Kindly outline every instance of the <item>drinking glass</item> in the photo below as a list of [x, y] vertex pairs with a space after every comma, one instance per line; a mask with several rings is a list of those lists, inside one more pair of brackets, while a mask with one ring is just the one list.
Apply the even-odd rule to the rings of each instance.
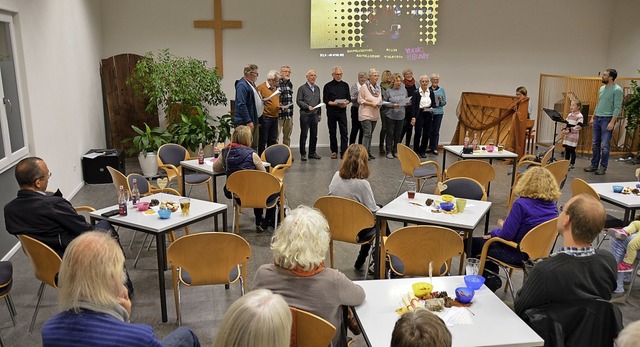
[[184, 197], [186, 198], [181, 198], [179, 201], [182, 215], [184, 216], [189, 214], [190, 206], [190, 198], [188, 198]]
[[467, 258], [465, 261], [465, 271], [466, 275], [477, 275], [479, 270], [480, 260], [475, 258]]
[[407, 182], [408, 192], [407, 190], [408, 197], [411, 201], [412, 200], [415, 198], [416, 188], [416, 183], [414, 182]]

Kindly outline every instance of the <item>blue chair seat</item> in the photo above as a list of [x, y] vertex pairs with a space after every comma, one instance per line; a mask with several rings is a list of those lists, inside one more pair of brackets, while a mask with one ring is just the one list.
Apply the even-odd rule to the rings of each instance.
[[413, 173], [414, 177], [422, 178], [423, 177], [435, 176], [437, 175], [437, 171], [428, 166], [420, 166], [413, 170]]
[[185, 182], [189, 184], [196, 184], [204, 182], [211, 178], [211, 175], [194, 173], [195, 174], [189, 174], [185, 175]]
[[12, 263], [8, 261], [0, 261], [0, 297], [5, 295], [11, 290], [13, 282], [12, 281], [13, 270]]
[[[237, 280], [240, 276], [239, 266], [234, 266], [231, 270], [229, 274], [229, 283], [231, 283]], [[191, 276], [186, 270], [181, 268], [180, 271], [180, 277], [183, 282], [187, 285], [191, 285]]]

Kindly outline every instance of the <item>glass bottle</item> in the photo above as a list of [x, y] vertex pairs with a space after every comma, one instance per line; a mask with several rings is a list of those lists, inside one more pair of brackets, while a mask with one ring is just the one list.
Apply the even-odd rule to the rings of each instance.
[[140, 192], [137, 185], [137, 179], [133, 178], [132, 183], [133, 181], [133, 188], [131, 192], [132, 198], [132, 204], [133, 206], [137, 206], [137, 204], [140, 200]]
[[126, 216], [127, 214], [127, 201], [128, 199], [124, 191], [124, 189], [122, 185], [120, 185], [119, 190], [118, 203], [118, 207], [119, 215], [122, 216]]
[[470, 140], [469, 135], [469, 131], [466, 131], [464, 139], [464, 146], [465, 148], [469, 147]]
[[479, 149], [478, 140], [478, 138], [477, 133], [474, 133], [473, 136], [473, 150], [475, 151]]
[[198, 149], [198, 162], [200, 165], [204, 164], [204, 151], [202, 145], [202, 143], [200, 143]]

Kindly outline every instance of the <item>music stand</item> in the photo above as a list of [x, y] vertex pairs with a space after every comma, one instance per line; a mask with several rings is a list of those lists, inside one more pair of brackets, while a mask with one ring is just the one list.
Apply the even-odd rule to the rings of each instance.
[[568, 124], [568, 122], [556, 111], [552, 109], [547, 108], [543, 108], [543, 111], [549, 116], [551, 120], [555, 122], [554, 127], [554, 135], [553, 139], [551, 161], [555, 159], [554, 153], [555, 155], [555, 151], [557, 132], [557, 124], [559, 123]]

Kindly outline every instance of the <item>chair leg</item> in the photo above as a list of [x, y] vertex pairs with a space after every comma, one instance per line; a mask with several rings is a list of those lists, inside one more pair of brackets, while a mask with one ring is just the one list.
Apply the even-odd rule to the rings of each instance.
[[181, 299], [180, 284], [178, 283], [176, 287], [177, 295], [176, 311], [178, 320], [178, 325], [180, 326], [182, 325], [181, 312], [180, 308], [181, 304]]
[[30, 336], [33, 330], [38, 313], [41, 302], [45, 288], [45, 283], [43, 282], [42, 281], [38, 291], [38, 297], [35, 309], [30, 326], [29, 331], [28, 329], [28, 333]]
[[207, 185], [209, 196], [209, 200], [212, 202], [214, 202], [213, 189], [213, 184], [212, 182], [213, 178], [208, 181]]
[[334, 268], [334, 255], [333, 244], [333, 240], [330, 240], [330, 267], [333, 268]]
[[245, 285], [243, 276], [242, 275], [239, 277], [240, 283], [241, 296], [244, 296], [245, 294]]
[[607, 239], [608, 239], [608, 237], [606, 233], [605, 232], [602, 236], [602, 237], [599, 241], [596, 247], [596, 249], [599, 249], [604, 241]]
[[368, 254], [367, 259], [365, 271], [365, 275], [364, 280], [367, 280], [370, 264], [373, 257], [374, 252], [374, 248], [373, 241], [371, 241], [372, 246], [371, 247]]
[[137, 253], [134, 263], [134, 268], [136, 268], [137, 264], [138, 263], [141, 252], [144, 247], [145, 244], [149, 236], [149, 234], [145, 234], [145, 239], [144, 237], [143, 242]]
[[16, 326], [15, 316], [17, 315], [11, 297], [9, 293], [6, 297], [5, 295], [5, 301], [7, 305], [8, 309], [13, 325], [14, 326]]
[[132, 248], [133, 242], [134, 244], [135, 237], [136, 237], [138, 232], [136, 231], [134, 231], [128, 247], [128, 250], [131, 250]]
[[628, 298], [631, 291], [634, 283], [637, 276], [637, 272], [640, 265], [640, 261], [639, 261], [636, 259], [635, 265], [633, 269], [631, 281], [625, 294], [625, 303], [628, 303]]
[[0, 347], [5, 347], [6, 345], [3, 338], [1, 332], [0, 334]]
[[515, 295], [511, 278], [511, 275], [513, 270], [511, 269], [509, 269], [508, 271], [506, 267], [502, 267], [506, 274], [507, 279], [507, 283], [505, 286], [505, 293], [508, 287], [508, 290], [509, 288], [513, 300], [515, 301]]
[[395, 195], [396, 198], [399, 194], [401, 189], [402, 188], [405, 181], [407, 177], [408, 176], [404, 175], [403, 179]]

